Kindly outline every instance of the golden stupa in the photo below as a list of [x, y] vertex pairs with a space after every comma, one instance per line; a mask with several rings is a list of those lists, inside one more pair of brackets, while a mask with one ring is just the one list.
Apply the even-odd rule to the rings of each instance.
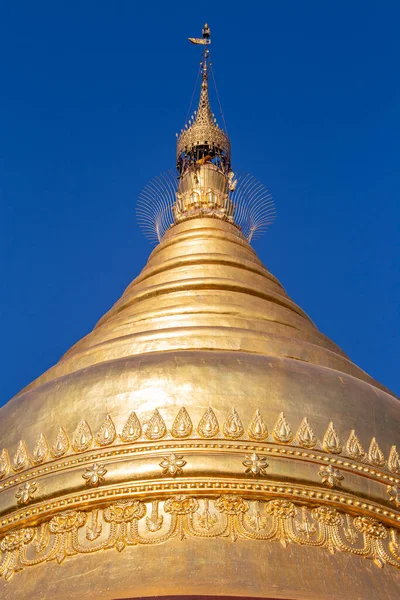
[[400, 595], [400, 463], [399, 455], [400, 401], [358, 367], [315, 326], [305, 313], [289, 298], [277, 279], [263, 266], [236, 222], [229, 138], [213, 119], [208, 100], [209, 30], [206, 25], [202, 38], [191, 40], [204, 45], [200, 105], [195, 118], [177, 140], [179, 180], [172, 223], [149, 258], [147, 265], [98, 325], [51, 368], [0, 410], [0, 585], [1, 600], [48, 599], [110, 600], [158, 596], [238, 597], [301, 600], [399, 599]]

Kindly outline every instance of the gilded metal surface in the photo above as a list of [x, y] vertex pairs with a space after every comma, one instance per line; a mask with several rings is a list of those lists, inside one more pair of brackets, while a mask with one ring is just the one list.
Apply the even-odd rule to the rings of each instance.
[[214, 146], [222, 150], [230, 157], [231, 149], [230, 141], [228, 137], [218, 125], [211, 110], [209, 99], [207, 74], [203, 77], [199, 104], [195, 119], [190, 125], [181, 132], [177, 142], [177, 158], [184, 152], [189, 152], [194, 146], [207, 145]]
[[[186, 151], [193, 143], [197, 152], [182, 158], [177, 220], [183, 221], [168, 230], [141, 273], [91, 333], [81, 340], [56, 364], [0, 410], [0, 597], [4, 600], [42, 598], [102, 600], [169, 595], [224, 595], [302, 600], [394, 599], [400, 596], [400, 460], [399, 455], [400, 403], [392, 394], [353, 363], [333, 342], [322, 334], [259, 260], [238, 227], [229, 222], [232, 212], [228, 197], [230, 141], [212, 121], [207, 92], [208, 41], [204, 54], [202, 95], [196, 120], [178, 141], [178, 150]], [[199, 208], [191, 205], [196, 188], [199, 193]], [[211, 165], [207, 150], [212, 149], [217, 166]], [[202, 38], [209, 41], [209, 28], [205, 27]], [[208, 217], [200, 211], [209, 203]]]
[[390, 565], [400, 568], [400, 537], [397, 529], [385, 527], [378, 519], [367, 516], [354, 517], [330, 507], [317, 505], [312, 508], [283, 499], [277, 499], [268, 501], [248, 500], [238, 494], [224, 494], [214, 499], [180, 494], [161, 501], [143, 502], [139, 500], [127, 499], [109, 503], [91, 511], [67, 510], [59, 513], [40, 525], [18, 529], [6, 535], [0, 543], [0, 575], [9, 580], [16, 573], [26, 568], [53, 561], [61, 564], [66, 558], [114, 549], [121, 553], [126, 547], [141, 545], [159, 545], [175, 538], [182, 541], [191, 536], [200, 540], [223, 539], [238, 541], [279, 542], [285, 549], [289, 543], [332, 552], [339, 551], [370, 559], [379, 567]]
[[[342, 568], [352, 573], [348, 591], [377, 589], [374, 598], [394, 598], [398, 585], [398, 552], [400, 464], [399, 451], [400, 402], [349, 360], [339, 348], [319, 332], [304, 312], [291, 301], [277, 280], [263, 266], [237, 228], [222, 220], [199, 218], [174, 226], [153, 252], [146, 267], [93, 332], [72, 348], [58, 363], [1, 410], [0, 495], [0, 526], [2, 545], [0, 592], [3, 598], [29, 598], [48, 585], [57, 598], [80, 597], [118, 598], [172, 593], [212, 593], [289, 598], [343, 598], [341, 586], [322, 589], [317, 580], [329, 577], [332, 569]], [[111, 544], [111, 521], [104, 518], [105, 511], [117, 502], [141, 502], [147, 509], [138, 521], [138, 536], [155, 540], [153, 544], [139, 542], [127, 532], [124, 552], [105, 551]], [[195, 531], [211, 531], [211, 535], [188, 535], [182, 542], [171, 523], [172, 514], [160, 509], [168, 499], [181, 495], [192, 497], [200, 506], [193, 515]], [[296, 537], [286, 549], [265, 539], [277, 524], [266, 507], [275, 500], [291, 503], [296, 513], [288, 521]], [[225, 516], [214, 508], [219, 497], [228, 495], [242, 499], [250, 507], [242, 516], [246, 534], [213, 535], [223, 529]], [[69, 559], [57, 564], [60, 533], [49, 529], [66, 510], [83, 514], [74, 541], [65, 542]], [[326, 538], [315, 515], [319, 506], [337, 512], [341, 525]], [[125, 578], [132, 559], [145, 579]], [[301, 563], [305, 560], [314, 576], [301, 580]], [[269, 561], [260, 571], [257, 561], [261, 546]], [[369, 570], [363, 556], [386, 568]], [[248, 578], [238, 579], [235, 565], [242, 565]], [[34, 565], [8, 577], [21, 567], [20, 559]], [[287, 575], [298, 571], [298, 586]], [[193, 560], [198, 567], [199, 579], [193, 578]], [[148, 568], [149, 560], [158, 562], [157, 571]], [[12, 538], [22, 550], [9, 550]], [[332, 558], [325, 551], [342, 550]], [[169, 531], [168, 544], [160, 542]]]
[[234, 211], [233, 204], [229, 196], [229, 181], [227, 176], [211, 163], [200, 166], [195, 166], [188, 168], [182, 176], [180, 180], [177, 192], [176, 201], [173, 210], [175, 222], [179, 223], [183, 220], [201, 216], [205, 217], [210, 216], [227, 220], [231, 223], [235, 222], [233, 217]]

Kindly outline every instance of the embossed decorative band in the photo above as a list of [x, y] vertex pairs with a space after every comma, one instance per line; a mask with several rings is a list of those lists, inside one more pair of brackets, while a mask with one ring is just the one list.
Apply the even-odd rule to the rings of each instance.
[[331, 421], [321, 441], [316, 436], [307, 417], [303, 419], [296, 433], [293, 432], [287, 419], [282, 411], [271, 430], [271, 435], [260, 410], [256, 411], [248, 424], [246, 432], [239, 414], [234, 407], [221, 426], [214, 411], [210, 406], [204, 413], [196, 428], [186, 408], [182, 407], [178, 412], [169, 431], [160, 410], [155, 410], [144, 429], [136, 412], [130, 413], [119, 436], [111, 415], [106, 415], [100, 428], [94, 435], [86, 420], [81, 421], [70, 439], [64, 428], [60, 427], [51, 447], [45, 435], [41, 432], [30, 456], [26, 443], [22, 439], [11, 459], [7, 450], [3, 449], [0, 455], [0, 479], [12, 473], [19, 473], [29, 468], [72, 453], [79, 453], [96, 447], [104, 447], [116, 444], [135, 442], [142, 438], [152, 441], [164, 439], [219, 439], [263, 441], [325, 451], [329, 453], [349, 457], [354, 460], [380, 468], [386, 468], [395, 475], [400, 475], [400, 457], [395, 445], [392, 445], [387, 461], [375, 437], [370, 441], [368, 452], [365, 451], [353, 428], [345, 444]]
[[361, 515], [355, 517], [327, 506], [296, 504], [286, 499], [260, 500], [250, 500], [235, 494], [228, 494], [213, 498], [179, 495], [146, 503], [135, 499], [119, 500], [89, 511], [67, 510], [59, 513], [40, 525], [11, 530], [0, 542], [0, 575], [8, 581], [16, 572], [25, 568], [52, 561], [62, 562], [69, 556], [92, 553], [112, 548], [121, 551], [128, 546], [161, 544], [175, 538], [183, 540], [187, 537], [230, 540], [256, 540], [262, 542], [279, 542], [285, 548], [288, 543], [315, 548], [324, 548], [331, 552], [340, 551], [373, 560], [378, 567], [389, 565], [400, 568], [400, 539], [397, 529], [388, 528], [375, 518]]

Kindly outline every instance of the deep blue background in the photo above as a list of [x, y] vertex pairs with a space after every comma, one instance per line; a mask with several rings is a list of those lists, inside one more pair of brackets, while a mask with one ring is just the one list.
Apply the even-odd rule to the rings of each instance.
[[338, 343], [356, 363], [394, 391], [400, 393], [399, 367], [400, 291], [399, 260], [400, 121], [399, 34], [400, 4], [396, 2], [341, 1], [333, 2], [206, 2], [58, 1], [0, 3], [0, 199], [1, 352], [0, 405], [54, 363], [75, 342], [92, 328], [143, 266], [151, 248], [138, 229], [135, 216], [136, 197], [148, 180], [174, 165], [175, 134], [183, 125], [198, 69], [199, 49], [186, 42], [187, 36], [198, 36], [205, 19], [211, 24], [214, 69], [232, 143], [234, 168], [252, 172], [268, 186], [276, 201], [278, 217], [274, 227], [254, 245], [264, 263], [280, 279], [293, 299], [308, 313], [322, 331]]

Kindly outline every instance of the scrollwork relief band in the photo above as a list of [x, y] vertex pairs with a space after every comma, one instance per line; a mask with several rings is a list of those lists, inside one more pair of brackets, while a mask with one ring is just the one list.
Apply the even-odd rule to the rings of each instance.
[[250, 500], [235, 494], [226, 494], [213, 499], [186, 495], [172, 496], [163, 501], [155, 500], [146, 503], [136, 499], [125, 499], [112, 502], [105, 506], [88, 511], [68, 510], [59, 513], [40, 525], [15, 529], [6, 534], [0, 542], [0, 576], [8, 580], [17, 572], [25, 568], [53, 561], [61, 563], [69, 556], [92, 553], [113, 548], [120, 552], [128, 546], [162, 544], [173, 538], [183, 539], [188, 538], [239, 540], [252, 540], [268, 542], [279, 542], [284, 548], [289, 544], [327, 549], [331, 552], [340, 551], [373, 560], [377, 566], [391, 565], [400, 569], [400, 537], [397, 529], [387, 527], [378, 520], [369, 516], [359, 515], [355, 517], [328, 506], [300, 506], [286, 499], [260, 500]]

